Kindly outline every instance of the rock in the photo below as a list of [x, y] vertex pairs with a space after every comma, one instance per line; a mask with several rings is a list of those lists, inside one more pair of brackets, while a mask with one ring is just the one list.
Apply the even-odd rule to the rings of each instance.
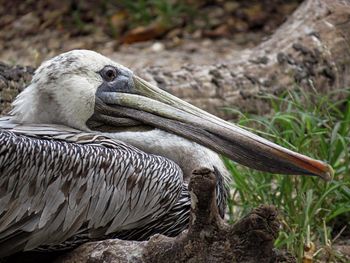
[[151, 50], [154, 52], [159, 52], [164, 50], [165, 48], [164, 44], [160, 42], [156, 42], [151, 46]]

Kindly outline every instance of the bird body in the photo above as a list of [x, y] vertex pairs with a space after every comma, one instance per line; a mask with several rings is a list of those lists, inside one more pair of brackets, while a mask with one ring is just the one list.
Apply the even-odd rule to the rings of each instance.
[[[129, 140], [128, 134], [121, 133], [120, 138], [127, 142], [110, 138], [108, 134], [85, 132], [60, 125], [16, 125], [8, 118], [0, 118], [0, 160], [1, 174], [10, 175], [0, 177], [0, 187], [5, 194], [0, 197], [0, 251], [6, 251], [6, 255], [15, 251], [30, 250], [45, 251], [69, 249], [88, 241], [119, 237], [130, 240], [145, 240], [154, 234], [159, 233], [169, 236], [175, 236], [187, 228], [190, 208], [190, 198], [187, 188], [188, 177], [186, 181], [182, 173], [190, 167], [217, 167], [225, 169], [218, 155], [208, 149], [184, 139], [178, 144], [174, 143], [180, 149], [175, 149], [169, 157], [174, 158], [183, 168], [173, 161], [158, 154], [146, 153], [132, 145], [137, 144], [138, 138], [148, 139], [146, 145], [157, 138], [167, 139], [161, 131], [153, 132], [148, 136], [132, 136], [133, 141]], [[218, 192], [224, 195], [218, 198], [220, 214], [224, 214], [226, 190], [223, 184], [218, 184]], [[181, 161], [181, 151], [186, 157]], [[205, 154], [208, 158], [202, 163]], [[214, 157], [215, 163], [209, 157]], [[194, 160], [190, 165], [188, 160]], [[17, 242], [19, 237], [22, 242]], [[165, 140], [170, 144], [171, 140]]]
[[228, 193], [227, 185], [230, 177], [219, 154], [224, 155], [252, 168], [278, 173], [310, 175], [316, 175], [328, 180], [332, 171], [328, 165], [283, 148], [199, 109], [163, 91], [134, 75], [132, 71], [97, 53], [85, 50], [74, 50], [60, 55], [43, 63], [36, 71], [31, 83], [14, 101], [11, 116], [0, 118], [0, 258], [21, 251], [68, 249], [87, 241], [116, 237], [135, 240], [144, 240], [156, 233], [175, 236], [187, 227], [190, 213], [190, 197], [187, 186], [193, 170], [204, 167], [214, 171], [217, 177], [216, 195], [220, 213], [223, 217]]

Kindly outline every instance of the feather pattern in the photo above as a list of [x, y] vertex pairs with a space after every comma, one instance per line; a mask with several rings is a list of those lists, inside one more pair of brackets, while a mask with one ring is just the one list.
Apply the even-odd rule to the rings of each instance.
[[[110, 236], [117, 237], [119, 232], [121, 237], [136, 236], [140, 239], [146, 238], [153, 233], [164, 233], [169, 227], [157, 230], [154, 226], [158, 219], [162, 217], [168, 218], [170, 228], [174, 228], [174, 217], [179, 215], [179, 210], [186, 208], [183, 204], [190, 205], [181, 170], [174, 162], [162, 157], [145, 153], [127, 144], [92, 133], [86, 133], [59, 125], [37, 125], [33, 127], [16, 125], [7, 128], [0, 131], [0, 254], [5, 255], [21, 250], [31, 250], [42, 247], [53, 247], [67, 240], [79, 240], [79, 234], [89, 240]], [[185, 213], [182, 222], [186, 228], [188, 218]], [[145, 227], [153, 231], [141, 231]], [[143, 232], [141, 236], [138, 232]]]

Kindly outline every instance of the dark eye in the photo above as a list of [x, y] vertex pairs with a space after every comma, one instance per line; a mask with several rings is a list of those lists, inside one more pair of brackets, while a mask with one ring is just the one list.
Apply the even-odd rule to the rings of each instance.
[[103, 79], [109, 82], [113, 81], [117, 76], [117, 71], [114, 67], [108, 66], [106, 66], [101, 72], [101, 77], [102, 75]]

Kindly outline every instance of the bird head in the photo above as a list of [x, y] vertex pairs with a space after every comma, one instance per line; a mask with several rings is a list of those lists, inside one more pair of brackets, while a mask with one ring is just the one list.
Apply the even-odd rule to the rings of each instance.
[[127, 128], [137, 125], [143, 125], [164, 130], [181, 136], [205, 146], [243, 165], [256, 169], [275, 173], [309, 175], [315, 175], [327, 180], [331, 178], [332, 168], [326, 164], [282, 147], [206, 112], [178, 98], [134, 75], [131, 70], [95, 52], [86, 50], [74, 50], [60, 55], [45, 62], [37, 69], [31, 83], [17, 98], [13, 104], [14, 108], [12, 112], [15, 121], [22, 123], [34, 123], [61, 124], [82, 130], [95, 130], [103, 126], [116, 131], [122, 127]]
[[42, 63], [40, 67], [36, 70], [30, 85], [17, 97], [13, 104], [13, 109], [11, 113], [16, 121], [22, 123], [40, 123], [61, 124], [83, 130], [88, 130], [86, 123], [94, 112], [96, 95], [99, 91], [111, 91], [115, 88], [130, 87], [132, 86], [132, 71], [100, 54], [93, 51], [85, 50], [74, 50], [55, 57]]

